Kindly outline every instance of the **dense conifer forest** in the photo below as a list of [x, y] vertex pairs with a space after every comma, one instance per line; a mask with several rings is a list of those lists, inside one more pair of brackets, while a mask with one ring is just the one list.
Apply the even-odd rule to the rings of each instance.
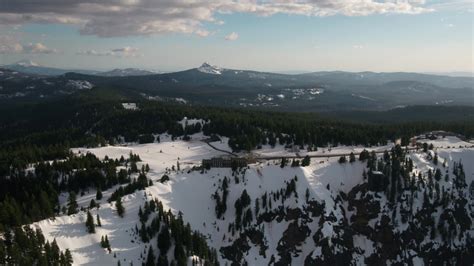
[[[401, 138], [404, 145], [411, 136], [431, 130], [444, 130], [459, 133], [468, 138], [474, 135], [474, 117], [464, 115], [472, 111], [472, 107], [413, 107], [410, 112], [415, 114], [417, 121], [411, 121], [405, 109], [366, 114], [362, 120], [339, 115], [336, 119], [329, 115], [310, 113], [285, 113], [176, 104], [153, 101], [145, 101], [130, 95], [125, 91], [116, 92], [108, 89], [96, 89], [59, 100], [43, 103], [13, 104], [0, 107], [0, 164], [0, 169], [15, 162], [21, 164], [65, 157], [68, 153], [67, 148], [77, 146], [93, 146], [116, 143], [120, 141], [145, 143], [154, 140], [151, 134], [158, 134], [167, 132], [175, 137], [183, 137], [202, 130], [207, 135], [217, 134], [231, 137], [230, 146], [236, 150], [251, 150], [268, 141], [271, 145], [278, 138], [281, 144], [310, 145], [320, 146], [346, 144], [379, 145], [391, 140]], [[184, 129], [176, 122], [185, 117], [203, 119], [208, 122], [201, 125], [190, 126]], [[120, 103], [135, 100], [140, 110], [125, 110]], [[460, 119], [450, 119], [457, 113]], [[359, 112], [353, 111], [356, 117]], [[443, 119], [443, 113], [448, 114]], [[412, 122], [399, 122], [406, 120]]]

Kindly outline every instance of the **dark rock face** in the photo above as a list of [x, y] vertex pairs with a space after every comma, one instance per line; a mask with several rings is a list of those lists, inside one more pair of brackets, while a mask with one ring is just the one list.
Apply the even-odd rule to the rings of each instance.
[[266, 251], [268, 248], [268, 247], [265, 243], [265, 238], [264, 233], [258, 230], [254, 229], [249, 229], [251, 230], [246, 231], [246, 233], [251, 242], [255, 245], [260, 247], [259, 254], [260, 255], [264, 257], [266, 257]]
[[304, 209], [305, 213], [309, 213], [307, 214], [312, 217], [317, 217], [321, 216], [324, 212], [324, 207], [325, 209], [324, 202], [322, 204], [317, 201], [313, 200], [311, 201], [309, 201], [307, 205], [306, 205]]
[[244, 254], [245, 253], [250, 249], [250, 247], [248, 243], [246, 235], [243, 235], [237, 239], [233, 242], [231, 246], [223, 247], [219, 250], [224, 258], [230, 261], [232, 261], [232, 265], [241, 265], [243, 260]]
[[299, 253], [301, 251], [297, 248], [304, 242], [306, 238], [310, 235], [311, 231], [306, 225], [298, 225], [297, 221], [290, 224], [283, 234], [282, 238], [278, 242], [277, 250], [281, 259], [274, 265], [291, 265], [291, 255]]

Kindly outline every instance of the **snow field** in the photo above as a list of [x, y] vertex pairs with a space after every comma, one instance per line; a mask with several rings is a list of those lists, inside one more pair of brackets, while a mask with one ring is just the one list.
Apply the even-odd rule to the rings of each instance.
[[[254, 163], [237, 175], [239, 183], [235, 182], [231, 169], [222, 168], [203, 171], [189, 171], [194, 166], [199, 166], [202, 159], [225, 155], [199, 140], [205, 137], [196, 133], [189, 142], [179, 140], [173, 141], [166, 135], [160, 136], [161, 143], [135, 144], [120, 146], [109, 146], [91, 149], [81, 148], [72, 149], [76, 154], [90, 152], [101, 158], [107, 157], [112, 158], [128, 157], [131, 152], [139, 155], [142, 160], [140, 164], [148, 164], [151, 169], [147, 176], [153, 180], [154, 185], [122, 198], [126, 213], [123, 219], [116, 214], [114, 203], [110, 204], [106, 201], [115, 188], [103, 192], [104, 196], [99, 209], [90, 210], [95, 220], [97, 211], [101, 217], [102, 227], [96, 227], [96, 234], [90, 234], [86, 232], [84, 212], [69, 216], [61, 216], [53, 220], [44, 220], [33, 225], [40, 227], [48, 240], [56, 239], [61, 249], [70, 248], [76, 265], [116, 265], [118, 259], [128, 264], [141, 265], [140, 254], [145, 254], [148, 249], [132, 231], [138, 223], [138, 208], [143, 205], [146, 199], [156, 198], [163, 203], [165, 210], [169, 209], [174, 213], [182, 212], [184, 221], [190, 223], [193, 230], [197, 230], [208, 237], [208, 244], [218, 250], [222, 247], [231, 245], [238, 235], [233, 236], [228, 231], [229, 224], [235, 221], [234, 202], [241, 196], [243, 189], [247, 191], [252, 201], [250, 207], [255, 218], [255, 199], [260, 197], [265, 193], [275, 192], [286, 186], [286, 182], [297, 176], [296, 190], [299, 197], [285, 200], [284, 207], [296, 208], [305, 205], [305, 193], [309, 188], [310, 198], [326, 204], [326, 215], [332, 214], [336, 217], [344, 215], [339, 208], [334, 208], [335, 204], [334, 200], [340, 191], [346, 193], [358, 184], [363, 183], [362, 174], [366, 163], [359, 162], [339, 164], [337, 158], [312, 158], [310, 167], [290, 167], [280, 168], [278, 160]], [[245, 256], [250, 265], [262, 265], [268, 263], [272, 254], [278, 260], [276, 248], [283, 233], [291, 222], [283, 221], [279, 223], [275, 221], [263, 224], [268, 247], [266, 259], [260, 256], [258, 248], [253, 246]], [[474, 162], [474, 150], [468, 148], [446, 149], [439, 148], [437, 151], [440, 158], [439, 168], [445, 159], [450, 162], [463, 160], [468, 185], [474, 178], [474, 168], [470, 162]], [[224, 177], [229, 179], [229, 193], [227, 201], [227, 210], [222, 219], [216, 220], [215, 203], [211, 196], [220, 186]], [[409, 155], [413, 160], [417, 171], [435, 168], [422, 152], [413, 152]], [[313, 240], [309, 236], [302, 245], [300, 256], [292, 261], [296, 265], [302, 265], [305, 257], [315, 250]], [[373, 243], [364, 237], [358, 235], [354, 240], [354, 245], [362, 247], [366, 256], [374, 251]], [[280, 145], [273, 150], [268, 146], [256, 152], [263, 155], [289, 155]], [[357, 156], [364, 147], [342, 147], [332, 148], [331, 153], [341, 153], [353, 151]], [[79, 206], [88, 206], [90, 199], [95, 198], [95, 191], [91, 190], [83, 196], [78, 196]], [[112, 249], [112, 255], [100, 247], [100, 238], [107, 233]], [[333, 229], [331, 223], [325, 222], [321, 232], [326, 236], [331, 236]], [[231, 151], [224, 137], [222, 142], [213, 142], [218, 148]], [[170, 181], [163, 184], [158, 181], [164, 173], [169, 173]], [[319, 228], [318, 218], [307, 225], [311, 228]], [[181, 171], [168, 171], [179, 162]], [[433, 143], [436, 147], [445, 145], [445, 140]], [[380, 150], [389, 149], [392, 144], [374, 148]], [[460, 140], [448, 139], [452, 143], [458, 144]], [[67, 195], [62, 195], [63, 203]], [[272, 209], [278, 208], [276, 203]], [[322, 153], [322, 147], [317, 151]], [[227, 262], [222, 258], [221, 263]], [[114, 252], [118, 258], [113, 257]]]

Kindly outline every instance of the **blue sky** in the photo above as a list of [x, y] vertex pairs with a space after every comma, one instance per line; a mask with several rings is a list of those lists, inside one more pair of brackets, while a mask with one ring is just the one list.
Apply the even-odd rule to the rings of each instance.
[[[300, 5], [298, 1], [290, 7], [256, 2], [251, 6], [215, 6], [205, 2], [197, 9], [188, 8], [187, 4], [181, 6], [163, 7], [160, 1], [150, 0], [109, 0], [118, 6], [118, 10], [131, 9], [122, 16], [110, 17], [90, 10], [91, 1], [86, 0], [77, 13], [69, 11], [71, 6], [54, 9], [47, 6], [56, 0], [44, 0], [44, 7], [27, 5], [16, 7], [19, 1], [7, 0], [6, 8], [0, 6], [0, 22], [3, 13], [10, 17], [0, 27], [0, 64], [7, 64], [23, 59], [30, 59], [43, 65], [66, 68], [103, 69], [134, 67], [165, 71], [180, 70], [195, 67], [206, 61], [216, 65], [229, 68], [271, 71], [308, 71], [331, 70], [364, 71], [403, 71], [430, 72], [473, 71], [473, 1], [408, 1], [411, 6], [404, 5], [397, 6], [386, 0], [391, 5], [381, 6], [376, 2], [366, 8], [356, 7], [348, 4], [328, 7], [320, 3]], [[170, 16], [168, 8], [179, 9], [180, 15]], [[141, 3], [153, 12], [142, 11], [138, 8]], [[163, 19], [155, 19], [162, 14]], [[23, 19], [26, 13], [29, 19]]]

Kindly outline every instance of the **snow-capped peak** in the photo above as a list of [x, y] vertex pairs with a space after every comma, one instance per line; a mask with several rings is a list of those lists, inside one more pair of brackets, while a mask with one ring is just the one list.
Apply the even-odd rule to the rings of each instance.
[[218, 75], [222, 74], [222, 71], [223, 69], [217, 66], [214, 66], [206, 62], [196, 69], [199, 71], [204, 73]]
[[21, 60], [15, 63], [15, 65], [17, 65], [25, 67], [37, 67], [41, 65], [37, 63], [30, 60], [23, 59], [25, 60]]

